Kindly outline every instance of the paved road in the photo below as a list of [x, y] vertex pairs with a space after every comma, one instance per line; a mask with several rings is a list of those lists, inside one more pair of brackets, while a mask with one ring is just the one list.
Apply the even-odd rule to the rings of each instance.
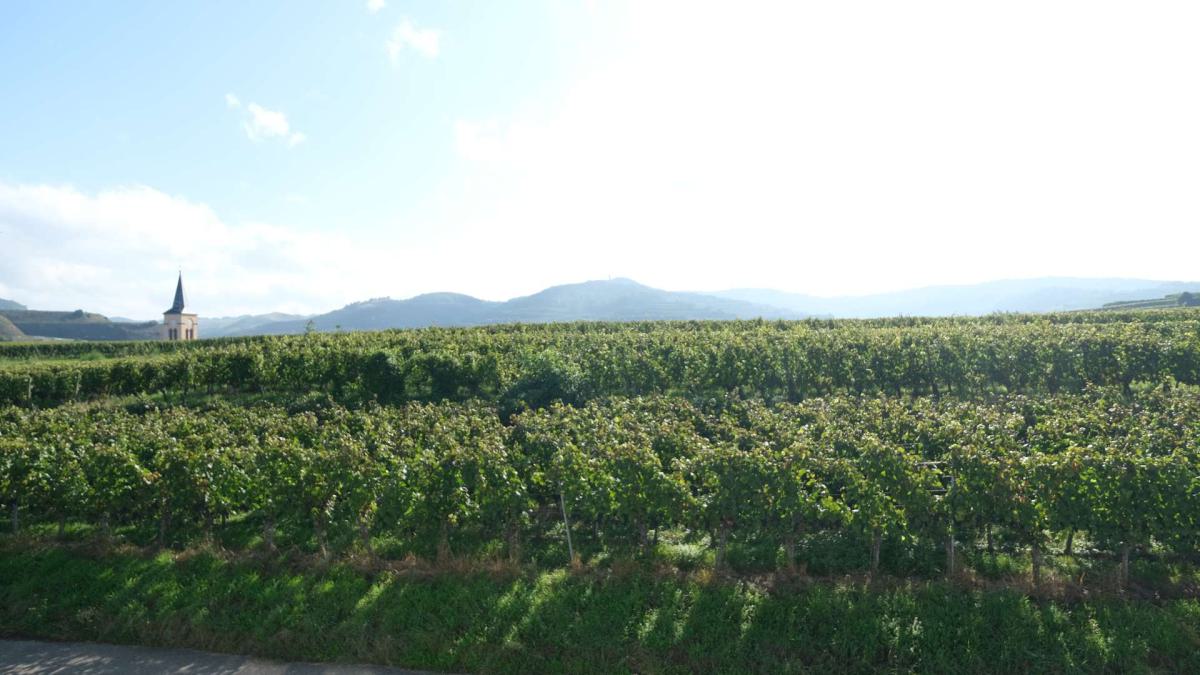
[[0, 673], [18, 675], [90, 675], [121, 674], [144, 675], [167, 673], [186, 673], [195, 675], [313, 675], [325, 673], [339, 675], [421, 675], [416, 671], [380, 667], [334, 664], [313, 664], [283, 663], [239, 656], [180, 649], [163, 649], [90, 643], [60, 643], [14, 640], [0, 640]]

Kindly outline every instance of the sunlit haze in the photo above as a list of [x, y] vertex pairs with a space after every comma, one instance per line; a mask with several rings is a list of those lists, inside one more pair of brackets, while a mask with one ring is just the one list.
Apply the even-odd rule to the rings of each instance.
[[1195, 279], [1200, 238], [1200, 6], [1193, 2], [584, 2], [364, 2], [4, 3], [0, 17], [0, 296], [42, 309], [84, 309], [150, 319], [169, 305], [177, 271], [182, 268], [192, 309], [208, 316], [272, 311], [317, 312], [374, 297], [450, 290], [500, 300], [561, 283], [621, 276], [670, 291], [755, 287], [827, 295], [1048, 275]]

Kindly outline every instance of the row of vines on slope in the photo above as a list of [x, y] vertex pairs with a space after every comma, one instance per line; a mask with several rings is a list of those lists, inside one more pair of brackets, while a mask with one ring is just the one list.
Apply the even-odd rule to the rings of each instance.
[[[897, 317], [870, 319], [824, 319], [812, 318], [800, 321], [733, 321], [567, 322], [543, 324], [500, 324], [473, 328], [413, 330], [395, 330], [379, 332], [350, 333], [358, 345], [369, 344], [373, 346], [406, 341], [410, 336], [423, 334], [442, 335], [466, 332], [484, 332], [494, 335], [519, 335], [533, 332], [566, 334], [583, 332], [608, 334], [632, 331], [645, 332], [668, 328], [700, 332], [723, 331], [728, 327], [769, 326], [776, 331], [807, 330], [857, 330], [879, 328], [978, 326], [1103, 324], [1118, 323], [1157, 324], [1200, 321], [1200, 310], [1174, 309], [1167, 311], [1151, 310], [1135, 311], [1071, 312], [1032, 314], [1002, 313], [973, 317]], [[344, 342], [347, 334], [339, 331], [332, 334], [319, 334], [209, 338], [197, 341], [34, 342], [30, 343], [0, 344], [0, 361], [18, 361], [158, 355], [181, 351], [202, 350], [240, 344], [267, 342], [284, 345], [297, 340], [328, 340]]]
[[477, 402], [346, 408], [331, 402], [291, 410], [275, 405], [112, 409], [65, 406], [41, 412], [12, 407], [0, 411], [0, 490], [15, 531], [29, 518], [62, 524], [86, 519], [105, 533], [128, 526], [154, 531], [160, 546], [212, 535], [215, 521], [247, 516], [261, 528], [261, 545], [273, 549], [281, 530], [323, 551], [354, 546], [369, 550], [384, 535], [445, 557], [455, 549], [505, 551], [518, 560], [526, 542], [563, 537], [596, 549], [645, 550], [665, 528], [712, 547], [721, 566], [731, 542], [779, 547], [785, 566], [798, 561], [797, 544], [822, 533], [861, 538], [873, 571], [886, 542], [947, 542], [949, 550], [998, 534], [1031, 550], [1035, 569], [1051, 532], [1087, 532], [1091, 541], [1121, 559], [1126, 576], [1130, 555], [1153, 547], [1194, 556], [1200, 543], [1200, 399], [1191, 388], [1160, 389], [1129, 396], [1118, 388], [1093, 388], [1080, 395], [1006, 396], [989, 403], [882, 397], [816, 398], [797, 403], [739, 402], [698, 406], [676, 397], [610, 398], [575, 406], [555, 404], [518, 413], [505, 425], [497, 407]]
[[287, 394], [324, 390], [347, 404], [375, 400], [383, 403], [483, 400], [500, 406], [507, 414], [556, 400], [577, 404], [605, 396], [677, 395], [696, 401], [730, 394], [776, 402], [796, 402], [815, 397], [874, 394], [969, 398], [1000, 393], [1053, 393], [1077, 391], [1090, 384], [1121, 387], [1128, 393], [1137, 382], [1200, 384], [1200, 321], [1193, 319], [1079, 323], [934, 321], [895, 326], [847, 322], [819, 329], [809, 323], [579, 324], [572, 330], [559, 326], [446, 329], [251, 339], [145, 355], [43, 362], [11, 360], [0, 365], [0, 405], [47, 407], [96, 398], [145, 394], [185, 396], [201, 392], [271, 392]]

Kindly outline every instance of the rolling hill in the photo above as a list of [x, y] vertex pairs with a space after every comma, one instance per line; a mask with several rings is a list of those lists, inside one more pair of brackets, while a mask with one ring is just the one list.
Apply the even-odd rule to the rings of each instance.
[[23, 310], [2, 310], [0, 315], [10, 322], [26, 336], [83, 340], [126, 340], [157, 339], [159, 332], [158, 324], [154, 322], [130, 323], [115, 323], [102, 315], [78, 310], [71, 312]]
[[1195, 307], [1200, 306], [1200, 292], [1184, 292], [1164, 296], [1163, 298], [1114, 302], [1106, 304], [1099, 309], [1111, 311], [1116, 310], [1145, 309], [1168, 309], [1182, 307]]
[[[311, 328], [320, 331], [354, 331], [437, 326], [458, 327], [492, 324], [585, 321], [796, 319], [809, 317], [866, 318], [903, 315], [916, 316], [980, 315], [998, 312], [1035, 312], [1177, 306], [1181, 294], [1200, 292], [1200, 282], [1055, 277], [1024, 280], [1004, 280], [971, 285], [937, 286], [871, 295], [823, 297], [766, 289], [735, 289], [708, 293], [664, 291], [625, 278], [554, 286], [533, 294], [504, 301], [489, 301], [458, 293], [428, 293], [406, 299], [378, 298], [355, 303], [314, 317], [280, 313], [226, 317], [200, 317], [201, 335], [206, 338], [268, 334], [299, 334]], [[0, 300], [0, 315], [12, 326], [0, 325], [0, 340], [33, 337], [100, 340], [158, 339], [158, 322], [107, 318], [95, 313], [31, 311], [12, 301]]]
[[1155, 281], [1143, 279], [1047, 277], [1033, 279], [996, 281], [970, 285], [936, 286], [873, 295], [823, 297], [763, 289], [737, 289], [714, 292], [716, 296], [776, 306], [805, 314], [830, 315], [840, 318], [869, 318], [901, 315], [918, 316], [978, 315], [1000, 312], [1043, 312], [1091, 309], [1113, 302], [1130, 301], [1200, 290], [1200, 282]]
[[19, 340], [26, 337], [24, 333], [4, 315], [0, 314], [0, 342]]
[[277, 322], [306, 320], [308, 316], [275, 312], [261, 315], [245, 315], [230, 317], [200, 317], [201, 335], [205, 337], [220, 337], [253, 332], [263, 327]]
[[370, 330], [435, 326], [470, 326], [496, 323], [585, 321], [682, 320], [757, 318], [804, 318], [802, 313], [761, 304], [697, 293], [662, 291], [625, 279], [614, 279], [556, 286], [531, 295], [500, 302], [482, 300], [467, 295], [451, 293], [430, 293], [403, 300], [380, 298], [352, 304], [335, 311], [305, 319], [272, 323], [234, 334], [279, 334], [304, 332], [310, 320], [315, 331]]

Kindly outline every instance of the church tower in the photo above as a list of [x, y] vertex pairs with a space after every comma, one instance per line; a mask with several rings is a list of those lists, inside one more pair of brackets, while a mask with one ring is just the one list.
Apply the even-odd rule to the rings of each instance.
[[197, 315], [183, 312], [185, 306], [181, 272], [180, 273], [173, 304], [164, 314], [164, 319], [162, 331], [162, 339], [174, 341], [179, 340], [193, 340], [198, 338], [198, 320]]

